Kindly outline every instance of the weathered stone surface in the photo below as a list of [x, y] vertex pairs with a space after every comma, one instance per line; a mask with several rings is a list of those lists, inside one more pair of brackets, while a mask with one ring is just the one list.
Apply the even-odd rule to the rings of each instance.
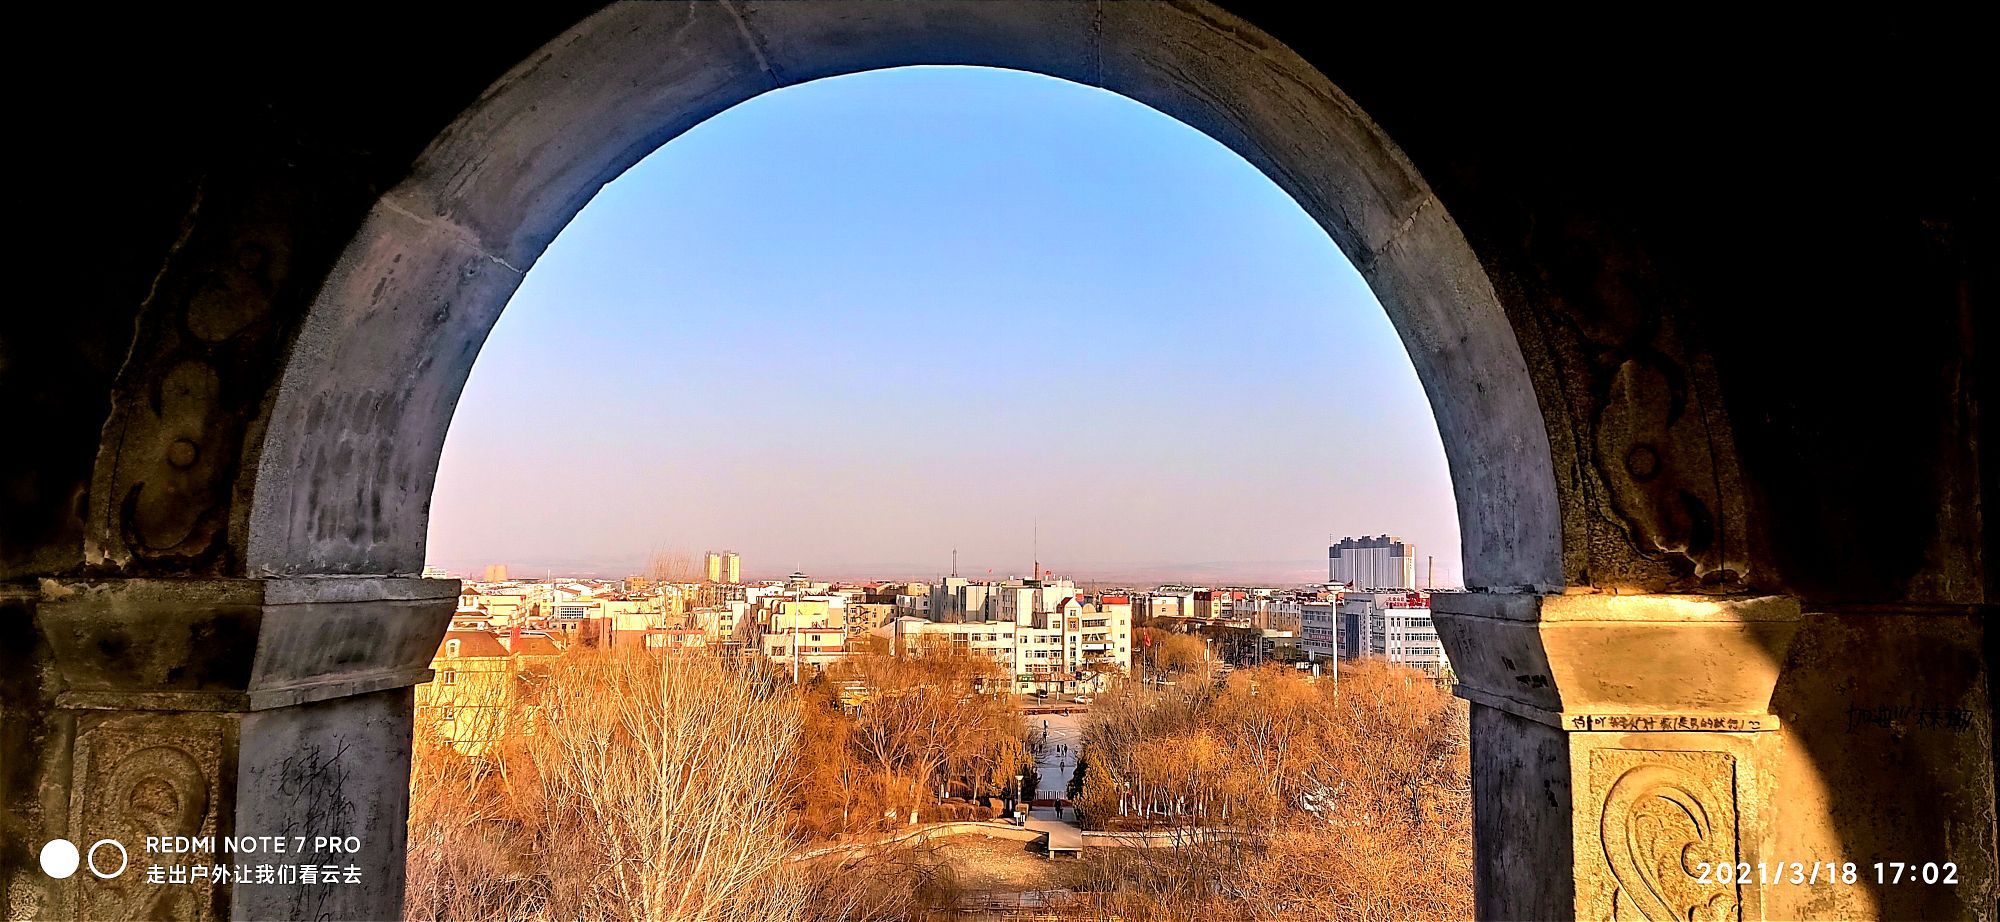
[[1475, 911], [1478, 918], [1492, 920], [1551, 920], [1573, 916], [1576, 887], [1572, 816], [1571, 735], [1556, 727], [1475, 702], [1471, 707]]
[[[233, 823], [243, 834], [307, 836], [307, 848], [290, 856], [294, 861], [358, 868], [358, 884], [331, 887], [263, 886], [236, 888], [229, 909], [230, 917], [245, 919], [400, 919], [410, 778], [412, 690], [403, 687], [256, 712], [243, 717]], [[354, 854], [311, 847], [316, 836], [357, 837], [360, 846]]]
[[1774, 863], [1768, 845], [1775, 832], [1770, 816], [1776, 791], [1770, 772], [1778, 743], [1777, 734], [1669, 733], [1621, 734], [1591, 733], [1572, 735], [1572, 774], [1577, 779], [1574, 834], [1578, 859], [1575, 917], [1594, 919], [1766, 919], [1766, 883], [1735, 874], [1741, 864]]
[[420, 683], [429, 679], [428, 663], [456, 602], [457, 582], [448, 580], [334, 578], [294, 580], [127, 580], [100, 582], [45, 582], [38, 617], [60, 675], [59, 706], [72, 708], [249, 711]]
[[1452, 593], [1433, 596], [1435, 618], [1461, 684], [1479, 701], [1495, 706], [1516, 705], [1541, 712], [1570, 729], [1591, 729], [1590, 720], [1640, 716], [1683, 716], [1690, 718], [1768, 718], [1771, 691], [1801, 617], [1796, 600], [1773, 597], [1534, 595], [1486, 593]]
[[[1440, 635], [1459, 673], [1461, 696], [1474, 702], [1474, 778], [1479, 836], [1506, 836], [1508, 829], [1558, 827], [1574, 841], [1573, 891], [1566, 897], [1502, 845], [1478, 842], [1481, 917], [1549, 918], [1551, 902], [1571, 897], [1580, 918], [1991, 918], [1995, 884], [1991, 690], [1980, 652], [1987, 641], [1974, 611], [1930, 608], [1803, 614], [1796, 600], [1777, 597], [1536, 596], [1468, 593], [1433, 596]], [[1832, 862], [1859, 868], [1851, 881], [1759, 879], [1728, 888], [1699, 880], [1694, 865], [1727, 857], [1751, 867]], [[1883, 886], [1876, 883], [1876, 861], [1953, 863], [1957, 886]], [[1570, 797], [1528, 797], [1530, 791], [1569, 791]], [[1910, 670], [1883, 670], [1882, 662], [1914, 664]]]
[[[1992, 643], [1986, 614], [1962, 607], [1913, 607], [1809, 612], [1773, 695], [1772, 709], [1786, 724], [1772, 852], [1779, 856], [1814, 855], [1861, 864], [1866, 874], [1860, 887], [1774, 887], [1771, 918], [1994, 918], [2000, 896], [1996, 883], [1995, 780], [1991, 671], [1981, 651]], [[1955, 863], [1961, 883], [1956, 886], [1876, 885], [1872, 865], [1878, 861]]]
[[[11, 649], [22, 667], [6, 701], [10, 746], [0, 753], [8, 812], [7, 906], [13, 918], [393, 918], [400, 914], [413, 685], [431, 678], [428, 664], [456, 602], [458, 583], [450, 580], [323, 578], [45, 581], [38, 592], [0, 600], [0, 613], [17, 629]], [[292, 848], [279, 862], [357, 867], [357, 886], [324, 887], [150, 883], [145, 868], [194, 861], [145, 853], [146, 836], [356, 836], [361, 848], [349, 854]], [[83, 872], [63, 882], [41, 876], [27, 849], [58, 836], [86, 847], [106, 838], [123, 845], [131, 869], [107, 880]], [[114, 850], [101, 853], [109, 871]]]
[[[1588, 761], [1582, 803], [1597, 805], [1595, 829], [1589, 814], [1579, 817], [1577, 853], [1603, 860], [1599, 873], [1579, 874], [1578, 918], [1743, 919], [1746, 889], [1733, 872], [1743, 853], [1739, 850], [1738, 767], [1734, 756], [1726, 752], [1588, 747], [1579, 753]], [[1711, 868], [1728, 868], [1727, 876], [1701, 872]]]
[[[1572, 866], [1561, 882], [1548, 880], [1552, 865], [1480, 845], [1477, 902], [1481, 918], [1762, 919], [1766, 904], [1764, 888], [1705, 880], [1698, 865], [1762, 861], [1777, 831], [1771, 819], [1778, 783], [1779, 721], [1769, 710], [1779, 671], [1802, 616], [1795, 600], [1773, 597], [1464, 594], [1435, 594], [1432, 605], [1441, 640], [1459, 676], [1458, 694], [1474, 702], [1476, 825], [1480, 836], [1505, 836], [1517, 828], [1568, 839]], [[1826, 817], [1806, 815], [1792, 821], [1824, 824]]]
[[233, 830], [226, 817], [235, 773], [233, 757], [238, 736], [236, 721], [226, 714], [92, 713], [79, 717], [70, 778], [68, 832], [80, 849], [90, 849], [103, 839], [113, 839], [125, 849], [119, 861], [110, 848], [96, 849], [108, 874], [123, 864], [126, 870], [106, 880], [84, 871], [57, 886], [68, 893], [68, 911], [78, 918], [97, 920], [156, 919], [209, 919], [222, 917], [230, 889], [148, 882], [144, 869], [151, 863], [168, 859], [148, 857], [143, 844], [148, 837], [227, 835]]

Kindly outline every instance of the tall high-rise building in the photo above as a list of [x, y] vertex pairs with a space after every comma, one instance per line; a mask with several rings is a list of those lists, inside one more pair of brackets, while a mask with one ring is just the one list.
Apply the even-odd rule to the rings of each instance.
[[722, 556], [719, 552], [709, 551], [704, 554], [704, 577], [708, 582], [715, 583], [723, 582], [723, 571]]
[[720, 582], [732, 584], [737, 584], [741, 582], [740, 556], [737, 552], [726, 550], [722, 553], [722, 578]]
[[484, 569], [482, 581], [492, 583], [509, 581], [508, 569], [505, 564], [489, 564]]
[[1417, 589], [1417, 552], [1415, 546], [1395, 536], [1383, 535], [1363, 538], [1346, 537], [1329, 547], [1329, 581], [1343, 583], [1352, 589]]

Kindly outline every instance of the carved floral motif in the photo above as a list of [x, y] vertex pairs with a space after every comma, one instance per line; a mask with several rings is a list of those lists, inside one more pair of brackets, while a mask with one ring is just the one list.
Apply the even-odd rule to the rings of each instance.
[[1672, 920], [1740, 920], [1742, 895], [1732, 873], [1715, 873], [1717, 868], [1733, 869], [1738, 860], [1738, 821], [1734, 756], [1718, 752], [1673, 752], [1603, 749], [1591, 752], [1591, 790], [1599, 808], [1599, 839], [1608, 879], [1579, 893], [1586, 907], [1605, 897], [1602, 916], [1619, 919]]
[[[209, 889], [146, 883], [144, 842], [147, 836], [196, 836], [214, 833], [213, 809], [222, 731], [212, 720], [155, 718], [142, 721], [108, 721], [81, 734], [77, 743], [76, 778], [72, 786], [72, 831], [87, 843], [110, 837], [126, 847], [129, 864], [124, 874], [103, 881], [87, 874], [79, 874], [77, 917], [88, 919], [199, 919], [213, 916]], [[116, 867], [113, 851], [102, 852], [107, 871]]]

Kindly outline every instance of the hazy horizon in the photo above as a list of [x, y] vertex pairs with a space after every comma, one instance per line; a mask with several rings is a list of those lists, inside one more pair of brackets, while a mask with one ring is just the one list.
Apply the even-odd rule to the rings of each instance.
[[810, 82], [752, 99], [687, 132], [607, 186], [538, 261], [494, 329], [471, 374], [444, 450], [431, 514], [429, 563], [476, 576], [486, 563], [506, 563], [516, 575], [629, 576], [655, 551], [738, 550], [746, 577], [923, 578], [947, 572], [956, 546], [963, 575], [1025, 576], [1037, 549], [1042, 567], [1077, 579], [1300, 583], [1325, 579], [1327, 537], [1396, 533], [1436, 559], [1437, 586], [1460, 584], [1458, 529], [1440, 438], [1407, 355], [1373, 294], [1322, 230], [1266, 176], [1207, 136], [1119, 95], [1035, 75], [977, 68], [908, 68]]
[[[1136, 564], [1109, 568], [1059, 569], [1044, 560], [1043, 569], [1077, 583], [1165, 584], [1179, 582], [1218, 585], [1292, 585], [1325, 582], [1328, 575], [1324, 556], [1311, 560]], [[536, 582], [545, 578], [616, 579], [649, 573], [647, 559], [641, 556], [623, 560], [598, 561], [546, 559], [524, 563], [496, 560], [444, 567], [454, 576], [478, 581], [486, 564], [507, 564], [511, 580]], [[951, 567], [948, 551], [946, 560], [934, 567], [924, 564], [897, 564], [824, 572], [803, 568], [814, 579], [838, 582], [917, 580], [931, 581], [949, 574]], [[993, 565], [960, 559], [958, 575], [975, 579], [1010, 579], [1028, 576], [1030, 565]], [[761, 570], [745, 566], [742, 575], [746, 583], [785, 579], [797, 566], [773, 566]], [[1419, 564], [1418, 582], [1423, 583], [1423, 564]], [[700, 551], [692, 556], [697, 567], [700, 561]]]

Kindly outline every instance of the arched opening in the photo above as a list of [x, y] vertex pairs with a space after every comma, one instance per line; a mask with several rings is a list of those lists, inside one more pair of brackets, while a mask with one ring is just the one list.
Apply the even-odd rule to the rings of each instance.
[[[779, 8], [759, 9], [753, 34], [730, 8], [610, 8], [507, 76], [427, 150], [412, 179], [384, 197], [316, 300], [272, 412], [247, 527], [248, 566], [261, 573], [415, 573], [422, 567], [423, 511], [455, 401], [482, 340], [529, 265], [598, 188], [652, 150], [716, 112], [770, 88], [820, 76], [911, 64], [974, 64], [1032, 71], [1116, 91], [1202, 130], [1258, 166], [1315, 218], [1368, 280], [1406, 344], [1439, 424], [1457, 495], [1468, 588], [1545, 591], [1562, 585], [1561, 532], [1547, 435], [1514, 331], [1465, 240], [1394, 145], [1313, 68], [1244, 26], [1230, 33], [1200, 13], [1164, 7], [1106, 11], [1095, 29], [1077, 27], [1082, 8], [1024, 6], [947, 15], [885, 10], [826, 23]], [[798, 42], [795, 60], [772, 49]]]
[[[782, 578], [797, 565], [818, 577], [933, 577], [959, 552], [968, 576], [1027, 563], [1039, 520], [1040, 557], [1071, 577], [1144, 579], [1144, 568], [1236, 566], [1218, 577], [1304, 584], [1329, 578], [1321, 536], [1395, 531], [1436, 561], [1437, 586], [1459, 586], [1458, 533], [1448, 472], [1428, 403], [1395, 331], [1357, 272], [1286, 193], [1210, 138], [1118, 95], [1013, 70], [920, 66], [817, 80], [748, 100], [661, 148], [604, 189], [536, 264], [485, 342], [452, 422], [430, 511], [427, 563], [475, 579], [486, 563], [510, 563], [513, 576], [645, 574], [649, 548], [735, 548], [759, 579]], [[1018, 562], [1001, 550], [1028, 541]]]
[[[438, 668], [475, 673], [450, 650], [458, 635], [533, 646], [560, 637], [573, 658], [701, 630], [699, 656], [775, 671], [813, 714], [778, 763], [839, 766], [774, 776], [764, 799], [783, 803], [793, 855], [837, 850], [878, 908], [895, 890], [867, 872], [893, 865], [897, 881], [964, 874], [990, 899], [1059, 888], [1075, 877], [1108, 888], [1156, 877], [1111, 862], [1199, 863], [1219, 879], [1117, 894], [1186, 912], [1228, 881], [1223, 917], [1265, 917], [1286, 896], [1441, 918], [1470, 913], [1464, 715], [1429, 654], [1401, 648], [1405, 619], [1435, 652], [1427, 609], [1397, 591], [1395, 670], [1343, 661], [1331, 639], [1301, 644], [1299, 615], [1331, 624], [1325, 531], [1376, 522], [1434, 553], [1449, 586], [1458, 575], [1451, 487], [1426, 400], [1393, 329], [1358, 274], [1289, 195], [1213, 140], [1120, 96], [1017, 71], [931, 66], [821, 79], [747, 100], [667, 144], [605, 187], [549, 247], [493, 327], [456, 410], [431, 507], [429, 561], [468, 581]], [[523, 756], [496, 737], [559, 751], [559, 727], [530, 742], [520, 732], [546, 682], [628, 681], [533, 654], [515, 660], [537, 691], [419, 687], [407, 913], [427, 918], [479, 892], [517, 908], [580, 900], [563, 869], [604, 863], [580, 841], [569, 863], [534, 857], [582, 808], [509, 809], [475, 782], [567, 760]], [[1012, 793], [980, 755], [961, 771], [896, 753], [999, 752], [1027, 731], [1033, 801], [1034, 821], [1093, 845], [1226, 833], [1236, 838], [1181, 852], [1079, 847], [1059, 862], [1006, 860], [992, 827], [950, 822]], [[909, 727], [895, 710], [862, 716], [872, 698], [930, 694], [888, 651], [930, 656], [925, 640], [956, 641], [1001, 669], [1004, 719], [968, 704], [941, 707], [981, 721]], [[990, 603], [857, 631], [864, 581], [1000, 596], [1024, 576], [1041, 584], [1026, 622]], [[656, 573], [644, 551], [665, 546], [741, 550], [742, 579], [702, 573], [696, 552]], [[500, 848], [517, 861], [505, 884], [460, 879], [449, 856]], [[1258, 611], [1291, 625], [1269, 658], [1240, 649]], [[831, 605], [832, 634], [786, 634], [790, 606]], [[1185, 797], [1165, 756], [1218, 742]], [[1084, 655], [1041, 646], [1074, 596]], [[1091, 707], [1137, 714], [1142, 702], [1169, 705], [1143, 737]], [[1421, 554], [1405, 573], [1355, 590], [1427, 589]], [[846, 902], [832, 884], [811, 877], [818, 915]], [[505, 700], [505, 732], [473, 716], [492, 697]], [[1094, 739], [1097, 779], [1074, 776], [1085, 735]], [[912, 831], [935, 837], [930, 853], [890, 851]], [[751, 719], [731, 734], [745, 753], [764, 746]], [[830, 709], [819, 684], [852, 689], [852, 704]], [[1292, 850], [1237, 873], [1272, 840]], [[797, 562], [811, 588], [773, 587]], [[1215, 586], [1242, 590], [1243, 608], [1214, 600]], [[902, 787], [908, 771], [936, 771], [939, 780]], [[1419, 852], [1401, 873], [1363, 874]], [[632, 590], [627, 573], [671, 584]], [[1338, 800], [1312, 776], [1342, 778]], [[472, 767], [439, 738], [480, 754]], [[1112, 777], [1136, 779], [1132, 806]], [[1255, 736], [1268, 723], [1296, 744]], [[1242, 673], [1204, 670], [1210, 654]]]
[[619, 6], [598, 13], [505, 76], [429, 147], [406, 182], [383, 197], [313, 302], [269, 416], [245, 533], [246, 565], [262, 574], [414, 574], [423, 566], [424, 512], [454, 405], [485, 335], [537, 256], [599, 188], [648, 153], [715, 113], [772, 88], [824, 76], [912, 64], [969, 64], [1032, 71], [1120, 93], [1205, 132], [1263, 171], [1321, 225], [1368, 282], [1397, 329], [1430, 400], [1455, 485], [1466, 587], [1498, 592], [1547, 591], [1564, 585], [1563, 538], [1549, 437], [1514, 329], [1466, 241], [1416, 171], [1366, 115], [1306, 62], [1240, 21], [1205, 7], [1028, 5], [991, 7], [845, 9]]

